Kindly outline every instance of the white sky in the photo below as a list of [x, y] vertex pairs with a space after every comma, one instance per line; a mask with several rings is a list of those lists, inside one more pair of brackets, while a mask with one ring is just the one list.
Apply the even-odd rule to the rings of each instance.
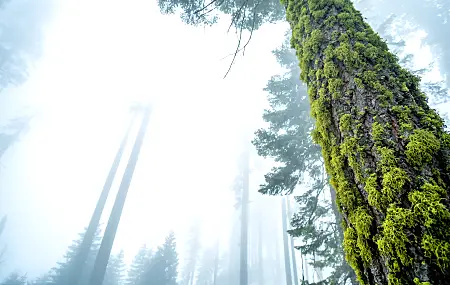
[[[20, 113], [31, 112], [36, 114], [31, 131], [5, 155], [2, 161], [0, 185], [0, 209], [10, 216], [2, 240], [8, 240], [8, 260], [4, 271], [19, 269], [34, 277], [47, 271], [62, 255], [71, 241], [87, 224], [129, 119], [126, 113], [129, 104], [134, 101], [153, 100], [154, 110], [131, 186], [114, 249], [125, 248], [127, 261], [131, 259], [142, 243], [157, 246], [171, 228], [181, 235], [186, 231], [194, 217], [202, 216], [208, 228], [204, 237], [206, 241], [221, 234], [230, 214], [230, 185], [234, 177], [242, 132], [253, 131], [260, 122], [266, 96], [262, 90], [270, 77], [281, 70], [270, 52], [283, 42], [286, 24], [265, 26], [254, 35], [245, 57], [239, 57], [227, 79], [222, 79], [232, 58], [220, 59], [233, 52], [236, 44], [236, 35], [226, 33], [228, 21], [211, 28], [197, 28], [186, 26], [175, 16], [161, 16], [155, 0], [121, 0], [59, 0], [56, 18], [48, 31], [44, 55], [26, 84], [0, 97], [0, 113], [4, 120]], [[116, 192], [131, 146], [130, 144], [112, 191]], [[109, 215], [111, 202], [104, 213]]]

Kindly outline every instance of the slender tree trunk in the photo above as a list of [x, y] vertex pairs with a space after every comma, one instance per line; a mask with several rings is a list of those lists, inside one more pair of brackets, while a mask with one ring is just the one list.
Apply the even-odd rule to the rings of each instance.
[[95, 263], [89, 285], [101, 285], [104, 279], [106, 269], [115, 237], [118, 227], [128, 191], [134, 172], [138, 160], [141, 147], [149, 122], [151, 110], [149, 104], [144, 112], [142, 122], [139, 130], [130, 156], [115, 200], [102, 241]]
[[[282, 270], [281, 266], [282, 267], [281, 252], [280, 242], [279, 235], [275, 235], [275, 260], [276, 264], [275, 268], [276, 276], [276, 282], [281, 282], [283, 274]], [[279, 232], [279, 219], [277, 222], [276, 232]]]
[[[290, 244], [292, 259], [292, 265], [294, 284], [297, 285], [298, 285], [298, 275], [296, 259], [295, 252], [294, 244], [294, 240], [292, 236], [290, 235], [289, 234], [290, 240]], [[287, 204], [287, 207], [288, 221], [290, 225], [290, 220], [292, 216], [290, 202], [288, 197], [286, 200]]]
[[81, 276], [90, 252], [100, 221], [109, 193], [120, 163], [125, 147], [127, 143], [130, 131], [134, 123], [137, 114], [133, 114], [131, 121], [122, 140], [111, 167], [98, 200], [90, 221], [83, 238], [82, 242], [76, 255], [73, 261], [73, 269], [68, 273], [67, 285], [78, 285], [80, 281], [80, 276]]
[[284, 196], [281, 201], [282, 203], [282, 220], [283, 226], [282, 224], [283, 230], [283, 235], [284, 255], [285, 264], [286, 284], [288, 285], [292, 285], [292, 278], [291, 267], [289, 249], [289, 239], [287, 231], [287, 222], [286, 203], [286, 199]]
[[257, 242], [258, 246], [258, 255], [257, 253], [258, 259], [258, 269], [259, 267], [258, 274], [258, 285], [264, 285], [264, 266], [263, 247], [263, 238], [262, 223], [261, 210], [258, 219], [258, 238]]
[[389, 51], [386, 43], [374, 32], [349, 0], [320, 1], [312, 0], [282, 0], [287, 10], [287, 19], [293, 31], [291, 43], [296, 50], [302, 71], [301, 78], [307, 83], [311, 106], [311, 112], [317, 125], [313, 133], [314, 141], [321, 145], [326, 168], [336, 192], [338, 206], [344, 219], [344, 248], [347, 260], [354, 270], [361, 284], [369, 285], [382, 284], [418, 284], [423, 281], [435, 285], [447, 284], [450, 279], [450, 191], [450, 143], [449, 134], [445, 132], [443, 119], [428, 106], [426, 96], [421, 92], [418, 78], [400, 66], [397, 58]]
[[244, 153], [243, 166], [243, 181], [241, 217], [241, 230], [240, 267], [240, 285], [248, 285], [248, 218], [249, 196], [249, 152], [247, 149]]
[[213, 281], [213, 285], [217, 285], [217, 277], [219, 268], [220, 250], [220, 240], [218, 241], [217, 242], [215, 256], [214, 264]]

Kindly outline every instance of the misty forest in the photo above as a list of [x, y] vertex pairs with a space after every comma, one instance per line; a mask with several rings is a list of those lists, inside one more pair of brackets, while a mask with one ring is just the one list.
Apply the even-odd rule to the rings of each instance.
[[447, 113], [450, 109], [450, 0], [30, 0], [0, 0], [0, 285], [441, 285], [450, 283], [450, 136]]

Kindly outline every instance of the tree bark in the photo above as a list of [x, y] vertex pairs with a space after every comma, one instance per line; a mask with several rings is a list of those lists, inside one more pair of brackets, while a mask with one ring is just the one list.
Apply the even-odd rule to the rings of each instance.
[[79, 284], [83, 269], [92, 247], [96, 232], [99, 227], [101, 217], [110, 192], [111, 187], [118, 169], [125, 147], [127, 143], [130, 132], [136, 118], [136, 114], [134, 114], [119, 147], [107, 177], [93, 213], [76, 256], [74, 258], [72, 270], [68, 273], [67, 285], [75, 285]]
[[288, 285], [292, 285], [292, 278], [291, 267], [289, 249], [289, 239], [287, 231], [287, 222], [286, 203], [286, 199], [284, 196], [281, 201], [282, 205], [282, 218], [283, 236], [284, 254], [285, 266], [286, 284]]
[[311, 104], [311, 112], [316, 121], [316, 127], [313, 133], [314, 140], [321, 145], [327, 171], [331, 178], [331, 183], [336, 190], [337, 204], [344, 220], [344, 248], [347, 260], [354, 270], [361, 284], [417, 284], [421, 282], [429, 282], [434, 285], [447, 284], [450, 279], [450, 211], [448, 186], [450, 182], [450, 136], [444, 130], [443, 120], [428, 106], [426, 96], [419, 90], [419, 79], [399, 66], [397, 58], [389, 51], [387, 46], [363, 19], [350, 0], [321, 1], [317, 0], [283, 0], [292, 30], [292, 47], [296, 49], [302, 71], [301, 78], [307, 83]]
[[118, 227], [128, 191], [134, 172], [138, 160], [141, 147], [149, 122], [151, 112], [150, 105], [144, 111], [142, 122], [139, 130], [122, 179], [108, 222], [94, 266], [89, 285], [101, 285], [104, 279], [106, 269], [115, 237]]

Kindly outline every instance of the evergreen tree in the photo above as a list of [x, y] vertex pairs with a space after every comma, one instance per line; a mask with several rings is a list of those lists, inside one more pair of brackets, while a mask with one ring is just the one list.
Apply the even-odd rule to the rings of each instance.
[[0, 285], [26, 285], [27, 283], [27, 277], [26, 275], [22, 275], [16, 272], [15, 272], [11, 274], [8, 277], [0, 283]]
[[140, 285], [175, 285], [177, 284], [176, 280], [178, 275], [178, 255], [176, 249], [176, 245], [175, 236], [172, 231], [166, 238], [164, 244], [159, 247], [151, 259], [145, 271], [140, 280]]
[[133, 260], [127, 273], [127, 279], [125, 283], [127, 285], [136, 285], [140, 284], [140, 278], [143, 274], [148, 266], [149, 261], [152, 257], [152, 253], [151, 249], [148, 249], [146, 245], [141, 246], [141, 247], [136, 255]]
[[182, 274], [182, 278], [183, 285], [193, 285], [195, 280], [195, 275], [197, 267], [197, 261], [201, 246], [200, 245], [200, 237], [201, 225], [199, 221], [194, 221], [194, 223], [190, 229], [188, 234], [187, 241], [187, 252], [186, 264], [183, 269]]
[[108, 264], [103, 285], [123, 285], [124, 283], [124, 279], [126, 266], [124, 262], [124, 254], [123, 250], [118, 253], [119, 254], [113, 255], [112, 255]]
[[217, 257], [216, 258], [215, 248], [207, 248], [203, 253], [202, 255], [201, 262], [199, 266], [198, 272], [195, 284], [198, 285], [213, 285], [214, 283], [215, 265]]
[[[50, 278], [50, 284], [55, 285], [66, 285], [67, 279], [71, 276], [74, 269], [74, 259], [76, 255], [80, 249], [84, 235], [84, 233], [79, 234], [80, 237], [72, 242], [64, 256], [64, 261], [58, 262], [56, 267], [52, 268], [49, 278]], [[80, 280], [79, 285], [87, 285], [88, 283], [89, 277], [92, 271], [97, 254], [100, 246], [101, 236], [101, 231], [99, 227], [95, 232], [94, 240], [90, 249], [87, 260], [83, 267], [81, 275], [79, 279]]]
[[38, 58], [41, 53], [43, 38], [43, 29], [51, 17], [53, 6], [53, 0], [42, 0], [38, 1], [30, 0], [18, 0], [10, 1], [4, 0], [0, 2], [0, 35], [0, 91], [5, 88], [11, 85], [20, 85], [27, 79], [30, 62]]

